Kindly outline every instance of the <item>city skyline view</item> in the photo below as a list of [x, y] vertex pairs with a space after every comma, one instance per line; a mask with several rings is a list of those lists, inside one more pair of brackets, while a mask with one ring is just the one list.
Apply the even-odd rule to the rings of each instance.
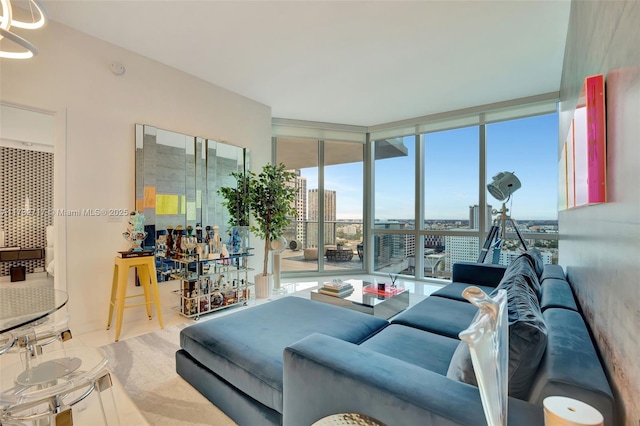
[[[494, 224], [503, 225], [496, 220], [504, 202], [508, 215], [515, 221], [520, 238], [509, 221], [505, 223], [506, 237], [491, 241], [492, 261], [506, 264], [526, 247], [538, 247], [548, 263], [557, 263], [558, 215], [558, 170], [557, 113], [485, 124], [483, 136], [479, 125], [430, 132], [421, 135], [377, 140], [372, 145], [374, 159], [372, 182], [373, 206], [368, 237], [365, 229], [364, 182], [369, 180], [364, 174], [364, 146], [354, 143], [325, 140], [321, 143], [307, 139], [296, 144], [288, 140], [281, 141], [283, 152], [301, 150], [302, 157], [290, 156], [296, 166], [298, 194], [295, 203], [298, 216], [285, 238], [294, 240], [293, 249], [287, 251], [285, 270], [313, 270], [319, 267], [320, 249], [325, 251], [321, 270], [362, 269], [365, 256], [370, 256], [375, 271], [393, 274], [414, 275], [419, 264], [423, 266], [422, 276], [448, 279], [454, 262], [478, 260], [485, 237], [468, 233], [480, 229], [481, 203], [480, 191], [485, 191], [485, 233]], [[497, 200], [485, 188], [499, 172], [513, 172], [522, 184], [507, 200]], [[318, 186], [320, 173], [324, 180], [324, 196]], [[417, 262], [418, 244], [422, 244], [423, 258]], [[417, 223], [417, 206], [422, 210], [422, 224]], [[486, 182], [479, 182], [481, 167], [485, 172]], [[314, 156], [313, 147], [323, 148], [324, 152]], [[321, 157], [324, 162], [323, 174], [317, 166]], [[319, 211], [319, 200], [324, 200], [324, 212]], [[319, 222], [323, 223], [324, 235], [319, 235]], [[342, 253], [346, 259], [338, 258], [336, 253]]]
[[[506, 203], [510, 215], [517, 220], [557, 220], [558, 202], [558, 158], [557, 149], [558, 127], [556, 113], [539, 116], [490, 124], [486, 124], [487, 178], [484, 188], [495, 174], [504, 171], [512, 171], [523, 185]], [[478, 196], [478, 126], [474, 126], [425, 134], [424, 162], [425, 172], [424, 186], [425, 220], [463, 220], [468, 218], [468, 207], [479, 203]], [[408, 221], [414, 219], [415, 204], [415, 138], [411, 136], [402, 139], [408, 155], [375, 160], [375, 220], [393, 220]], [[325, 166], [325, 189], [336, 192], [336, 220], [361, 220], [363, 208], [363, 171], [362, 162]], [[318, 188], [317, 167], [300, 169], [301, 176], [307, 178], [307, 189]], [[486, 192], [487, 203], [500, 210], [502, 203]]]

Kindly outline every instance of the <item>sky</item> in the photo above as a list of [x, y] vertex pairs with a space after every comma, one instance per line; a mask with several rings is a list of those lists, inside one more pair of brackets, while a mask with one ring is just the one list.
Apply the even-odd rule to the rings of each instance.
[[[556, 220], [558, 208], [558, 118], [556, 114], [545, 115], [490, 124], [486, 125], [487, 163], [487, 181], [483, 184], [484, 189], [494, 175], [503, 171], [513, 172], [521, 182], [522, 188], [515, 192], [507, 204], [512, 217], [517, 220]], [[478, 184], [479, 129], [475, 126], [466, 128], [430, 133], [426, 135], [425, 158], [425, 183], [424, 187], [425, 219], [469, 219], [469, 206], [478, 204]], [[415, 208], [415, 139], [411, 135], [403, 140], [409, 151], [407, 156], [377, 160], [375, 166], [375, 219], [413, 219]], [[325, 167], [325, 189], [336, 191], [337, 219], [362, 219], [362, 195], [363, 169], [362, 162]], [[317, 168], [302, 169], [302, 175], [307, 177], [307, 189], [317, 188]], [[487, 201], [498, 210], [502, 204], [487, 192]]]

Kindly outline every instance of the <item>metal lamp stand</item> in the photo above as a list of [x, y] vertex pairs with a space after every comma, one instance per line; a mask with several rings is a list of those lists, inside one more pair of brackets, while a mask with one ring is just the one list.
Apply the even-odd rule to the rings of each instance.
[[506, 224], [507, 220], [510, 222], [516, 233], [520, 243], [525, 251], [528, 250], [526, 243], [520, 232], [514, 219], [507, 215], [506, 201], [502, 203], [502, 207], [492, 226], [480, 252], [477, 263], [484, 263], [489, 250], [489, 249], [493, 247], [492, 264], [498, 264], [499, 262], [501, 250], [506, 236]]

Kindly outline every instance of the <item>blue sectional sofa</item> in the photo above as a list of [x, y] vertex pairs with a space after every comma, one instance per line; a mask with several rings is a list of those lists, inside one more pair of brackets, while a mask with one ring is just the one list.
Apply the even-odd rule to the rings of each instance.
[[290, 426], [305, 426], [331, 414], [354, 412], [372, 417], [388, 425], [482, 425], [486, 422], [466, 346], [456, 336], [471, 323], [477, 309], [461, 297], [462, 289], [474, 284], [490, 294], [497, 287], [507, 289], [510, 327], [510, 373], [509, 425], [530, 426], [543, 424], [542, 400], [547, 396], [558, 395], [571, 397], [592, 405], [603, 414], [606, 426], [615, 425], [614, 400], [606, 376], [562, 268], [556, 265], [541, 265], [534, 251], [524, 254], [507, 268], [497, 265], [462, 263], [454, 264], [452, 282], [426, 299], [388, 321], [349, 310], [296, 297], [288, 297], [187, 327], [181, 332], [181, 348], [176, 354], [176, 369], [179, 374], [240, 425], [284, 424]]

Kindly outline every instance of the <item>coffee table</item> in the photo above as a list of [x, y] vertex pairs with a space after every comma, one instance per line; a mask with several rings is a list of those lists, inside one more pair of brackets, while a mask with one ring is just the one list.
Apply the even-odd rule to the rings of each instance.
[[322, 302], [369, 314], [384, 319], [388, 319], [398, 314], [409, 306], [409, 292], [407, 288], [400, 287], [391, 292], [389, 287], [385, 293], [375, 291], [372, 293], [368, 292], [364, 287], [371, 286], [376, 289], [378, 284], [374, 281], [352, 280], [344, 280], [353, 286], [354, 290], [349, 296], [343, 298], [329, 295], [322, 294], [317, 290], [311, 290], [311, 299]]

